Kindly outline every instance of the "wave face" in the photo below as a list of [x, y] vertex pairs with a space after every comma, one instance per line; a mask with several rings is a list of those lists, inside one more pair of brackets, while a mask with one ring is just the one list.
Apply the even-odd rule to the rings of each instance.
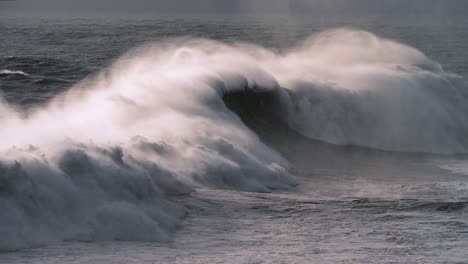
[[[64, 240], [124, 240], [167, 241], [185, 211], [166, 198], [166, 194], [185, 194], [198, 187], [204, 187], [262, 192], [291, 187], [297, 184], [288, 173], [289, 162], [263, 143], [225, 103], [224, 98], [246, 92], [268, 96], [268, 110], [291, 128], [308, 137], [342, 145], [350, 144], [396, 151], [451, 153], [468, 152], [468, 140], [464, 138], [468, 131], [468, 98], [466, 82], [458, 76], [444, 72], [440, 66], [415, 49], [362, 31], [339, 29], [318, 34], [297, 47], [280, 53], [250, 44], [227, 44], [209, 40], [191, 39], [175, 39], [142, 47], [126, 54], [106, 70], [81, 82], [43, 107], [24, 113], [5, 103], [0, 103], [0, 207], [3, 215], [0, 221], [0, 249], [9, 250]], [[238, 109], [249, 96], [239, 96]]]

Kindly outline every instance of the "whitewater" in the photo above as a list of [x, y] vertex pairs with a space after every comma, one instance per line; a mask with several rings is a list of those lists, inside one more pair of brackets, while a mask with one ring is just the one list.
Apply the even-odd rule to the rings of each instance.
[[[203, 249], [209, 250], [221, 241], [219, 252], [231, 252], [231, 263], [263, 263], [272, 261], [272, 252], [293, 262], [312, 261], [310, 254], [331, 253], [319, 263], [335, 263], [340, 260], [340, 252], [356, 261], [379, 261], [394, 254], [421, 261], [430, 256], [444, 258], [447, 254], [425, 255], [439, 245], [457, 263], [463, 263], [468, 239], [466, 167], [463, 160], [468, 150], [468, 83], [464, 77], [450, 72], [415, 48], [363, 30], [340, 28], [317, 33], [289, 48], [272, 49], [248, 42], [225, 42], [201, 38], [179, 37], [144, 44], [127, 52], [104, 69], [97, 71], [37, 107], [24, 109], [3, 99], [0, 103], [0, 250], [4, 252], [19, 251], [34, 256], [40, 248], [49, 248], [50, 255], [78, 256], [82, 250], [91, 256], [115, 252], [148, 249], [140, 258], [145, 261], [210, 261]], [[421, 239], [409, 231], [395, 231], [403, 224], [409, 228], [415, 224], [431, 230], [436, 223], [441, 232]], [[3, 78], [43, 78], [24, 70], [5, 69], [0, 71]], [[14, 264], [22, 259], [21, 253], [6, 253], [0, 257]], [[243, 244], [230, 243], [219, 234], [235, 234], [242, 238]], [[265, 245], [265, 239], [286, 241]], [[313, 230], [316, 238], [302, 237]], [[181, 249], [196, 253], [180, 256]], [[44, 261], [52, 263], [53, 258], [45, 254]], [[382, 225], [391, 230], [379, 234]], [[94, 242], [75, 247], [75, 242]], [[243, 248], [237, 254], [231, 248]], [[448, 214], [445, 219], [435, 213]], [[101, 244], [98, 252], [93, 243]], [[340, 237], [347, 242], [339, 245]], [[288, 247], [287, 241], [297, 246]], [[329, 249], [340, 249], [332, 254]]]

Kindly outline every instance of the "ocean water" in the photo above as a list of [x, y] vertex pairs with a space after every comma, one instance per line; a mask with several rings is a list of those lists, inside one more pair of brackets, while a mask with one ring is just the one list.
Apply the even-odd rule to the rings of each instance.
[[2, 14], [0, 23], [0, 263], [468, 263], [468, 49], [468, 19], [460, 17], [347, 17], [204, 15], [128, 15], [90, 14], [46, 15]]

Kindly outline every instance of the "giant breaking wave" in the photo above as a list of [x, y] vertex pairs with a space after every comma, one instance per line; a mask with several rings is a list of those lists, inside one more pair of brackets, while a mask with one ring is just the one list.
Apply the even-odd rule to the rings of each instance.
[[[288, 172], [289, 164], [282, 156], [264, 144], [222, 100], [229, 95], [249, 92], [274, 98], [267, 111], [304, 136], [340, 145], [356, 145], [394, 151], [445, 153], [468, 152], [468, 85], [461, 77], [448, 73], [416, 49], [362, 31], [340, 29], [319, 33], [295, 48], [280, 52], [244, 43], [229, 44], [199, 39], [175, 39], [142, 47], [128, 53], [106, 70], [81, 82], [50, 102], [47, 106], [25, 113], [6, 103], [0, 103], [0, 211], [0, 250], [9, 250], [67, 240], [83, 241], [114, 240], [168, 241], [184, 213], [184, 209], [167, 199], [167, 194], [186, 194], [199, 187], [218, 188], [265, 192], [280, 188], [289, 188], [296, 184]], [[242, 96], [236, 107], [242, 107]]]

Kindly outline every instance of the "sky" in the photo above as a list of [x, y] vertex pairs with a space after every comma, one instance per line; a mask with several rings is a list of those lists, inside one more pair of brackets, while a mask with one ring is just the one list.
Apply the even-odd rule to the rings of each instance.
[[246, 13], [251, 12], [256, 13], [260, 12], [291, 13], [348, 13], [352, 14], [367, 13], [408, 13], [406, 14], [419, 13], [451, 14], [453, 13], [468, 14], [468, 0], [14, 0], [10, 1], [0, 0], [0, 10], [24, 10], [28, 11], [39, 10], [55, 11], [62, 10], [72, 11], [85, 10], [112, 11], [112, 10], [125, 11], [177, 12], [182, 12], [195, 13], [199, 12], [214, 13]]

